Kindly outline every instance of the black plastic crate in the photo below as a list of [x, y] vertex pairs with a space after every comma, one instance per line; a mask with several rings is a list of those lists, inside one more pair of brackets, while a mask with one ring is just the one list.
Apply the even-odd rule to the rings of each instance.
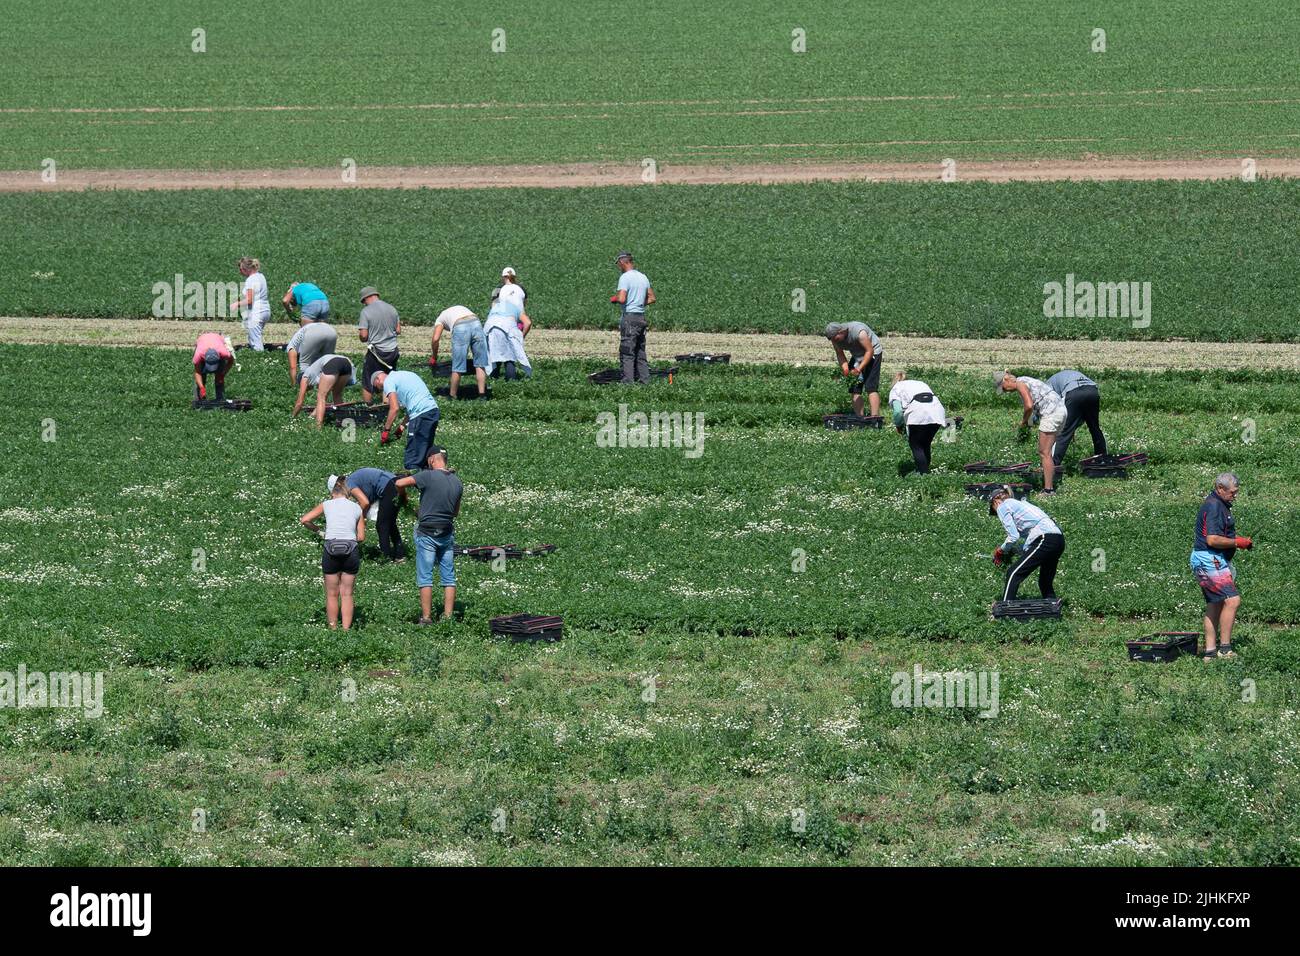
[[1062, 599], [1021, 599], [995, 602], [992, 606], [992, 616], [996, 619], [1026, 620], [1031, 619], [1060, 619], [1062, 610]]
[[206, 411], [219, 410], [235, 412], [244, 412], [252, 410], [252, 401], [245, 399], [193, 399], [192, 404], [192, 409]]
[[342, 427], [346, 421], [351, 420], [356, 425], [362, 427], [381, 425], [386, 421], [388, 410], [386, 405], [380, 404], [352, 403], [343, 403], [335, 405], [327, 405], [324, 414], [324, 420]]
[[546, 544], [531, 548], [521, 548], [515, 544], [501, 545], [455, 546], [454, 553], [459, 556], [466, 556], [481, 560], [488, 561], [495, 559], [498, 555], [508, 559], [519, 559], [544, 555], [554, 552], [557, 547], [553, 544]]
[[966, 473], [979, 474], [1028, 475], [1035, 470], [1033, 462], [1026, 462], [1002, 465], [982, 460], [964, 465], [963, 469]]
[[685, 364], [729, 364], [731, 359], [730, 353], [719, 354], [698, 352], [693, 353], [674, 355], [675, 361]]
[[1122, 467], [1132, 467], [1147, 464], [1149, 459], [1148, 454], [1140, 452], [1127, 455], [1117, 455], [1111, 454], [1091, 456], [1080, 460], [1079, 465], [1080, 469], [1089, 468]]
[[434, 364], [427, 365], [431, 377], [438, 378], [450, 378], [453, 371], [453, 364], [450, 360]]
[[513, 642], [532, 641], [555, 642], [562, 638], [563, 622], [562, 617], [524, 614], [509, 615], [490, 619], [490, 632], [496, 636], [509, 636]]
[[[463, 379], [458, 386], [457, 400], [476, 400], [481, 397], [476, 382], [472, 381], [467, 383]], [[440, 386], [435, 392], [439, 397], [450, 398], [450, 386]], [[483, 395], [487, 400], [493, 397], [492, 389], [488, 388]]]
[[1005, 487], [1010, 487], [1013, 497], [1019, 500], [1024, 500], [1034, 489], [1033, 484], [1023, 483], [1012, 483], [1008, 484], [995, 482], [965, 484], [964, 489], [966, 494], [981, 498], [986, 501], [990, 500], [997, 492]]
[[[593, 384], [601, 385], [621, 382], [621, 370], [617, 368], [609, 368], [588, 374], [588, 380]], [[650, 369], [650, 379], [665, 379], [671, 384], [679, 369], [676, 365], [671, 367], [654, 368]]]
[[1112, 478], [1123, 479], [1128, 477], [1128, 471], [1126, 467], [1119, 465], [1097, 465], [1089, 466], [1081, 465], [1079, 470], [1082, 477], [1094, 479]]
[[1145, 662], [1168, 662], [1184, 654], [1198, 654], [1198, 642], [1200, 635], [1196, 632], [1159, 632], [1140, 639], [1125, 642], [1130, 660]]
[[827, 429], [840, 431], [866, 428], [879, 429], [883, 427], [884, 420], [883, 416], [859, 416], [855, 414], [829, 414], [823, 416], [823, 424]]

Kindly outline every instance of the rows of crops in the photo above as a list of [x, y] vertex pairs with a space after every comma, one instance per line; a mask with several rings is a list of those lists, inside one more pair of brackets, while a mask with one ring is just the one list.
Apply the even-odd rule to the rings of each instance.
[[[155, 283], [238, 281], [234, 261], [244, 253], [260, 257], [276, 299], [294, 278], [312, 278], [329, 293], [344, 320], [355, 319], [359, 287], [374, 283], [410, 322], [427, 322], [452, 302], [483, 308], [502, 265], [516, 266], [529, 293], [533, 318], [548, 327], [609, 327], [617, 317], [605, 300], [615, 281], [613, 254], [631, 247], [660, 296], [651, 318], [655, 327], [695, 330], [814, 331], [830, 320], [864, 316], [882, 333], [1116, 339], [1294, 340], [1293, 275], [1287, 256], [1300, 203], [1300, 187], [1292, 182], [1190, 183], [879, 185], [826, 183], [775, 187], [676, 187], [588, 190], [294, 192], [290, 191], [218, 191], [0, 196], [0, 257], [10, 265], [9, 280], [0, 286], [0, 315], [148, 316], [155, 302]], [[1044, 315], [1050, 282], [1150, 284], [1126, 316]]]
[[[272, 5], [235, 2], [200, 11], [188, 4], [138, 4], [130, 17], [90, 0], [26, 7], [9, 12], [0, 48], [8, 67], [0, 123], [0, 168], [37, 170], [45, 157], [68, 167], [336, 166], [347, 156], [362, 164], [498, 163], [588, 160], [725, 162], [816, 157], [940, 159], [944, 156], [1219, 153], [1229, 144], [1258, 154], [1295, 148], [1290, 97], [1298, 83], [1292, 43], [1298, 10], [1265, 0], [1238, 0], [1228, 10], [1207, 0], [1103, 0], [1087, 6], [1012, 0], [993, 5], [931, 0], [885, 3], [805, 3], [796, 8], [770, 0], [723, 10], [677, 0], [641, 6], [627, 15], [556, 0], [524, 6], [396, 0], [359, 24], [355, 5], [341, 0], [290, 0]], [[1105, 51], [1094, 51], [1098, 29], [1105, 31]]]
[[[533, 383], [500, 386], [493, 402], [446, 405], [440, 433], [468, 489], [457, 536], [462, 543], [557, 543], [554, 555], [505, 566], [459, 562], [465, 620], [419, 630], [412, 567], [366, 560], [358, 585], [360, 627], [334, 634], [322, 626], [317, 547], [295, 519], [322, 496], [326, 473], [399, 460], [400, 450], [291, 422], [282, 358], [242, 354], [230, 391], [256, 403], [247, 415], [193, 414], [177, 355], [154, 351], [0, 347], [0, 366], [36, 365], [61, 388], [32, 393], [22, 376], [0, 378], [5, 483], [15, 492], [0, 517], [0, 669], [106, 671], [105, 717], [0, 709], [0, 849], [11, 862], [822, 862], [1296, 862], [1297, 649], [1289, 634], [1300, 613], [1286, 558], [1300, 528], [1294, 469], [1296, 386], [1246, 373], [1106, 377], [1104, 422], [1116, 447], [1150, 452], [1153, 464], [1123, 483], [1068, 480], [1049, 506], [1069, 539], [1058, 587], [1069, 603], [1061, 623], [1028, 627], [991, 623], [986, 612], [999, 579], [987, 556], [1000, 537], [995, 521], [960, 491], [964, 460], [1027, 456], [1013, 435], [1016, 413], [977, 376], [923, 374], [966, 425], [955, 444], [938, 444], [934, 474], [900, 477], [907, 447], [892, 432], [828, 433], [819, 415], [846, 406], [843, 384], [827, 371], [724, 366], [632, 393], [587, 385], [581, 363], [542, 363]], [[1193, 515], [1214, 474], [1227, 467], [1243, 476], [1238, 525], [1259, 544], [1242, 562], [1243, 608], [1238, 661], [1146, 666], [1125, 661], [1122, 639], [1166, 627], [1196, 627], [1201, 601], [1185, 567]], [[907, 711], [890, 706], [890, 674], [916, 666], [1000, 671], [1001, 716], [986, 721], [970, 711]], [[598, 447], [596, 417], [623, 402], [635, 409], [705, 413], [704, 451]], [[567, 636], [556, 646], [503, 645], [486, 636], [488, 616], [517, 611], [564, 614]], [[192, 831], [193, 809], [206, 811], [207, 833]], [[339, 698], [347, 680], [358, 685], [355, 702]]]

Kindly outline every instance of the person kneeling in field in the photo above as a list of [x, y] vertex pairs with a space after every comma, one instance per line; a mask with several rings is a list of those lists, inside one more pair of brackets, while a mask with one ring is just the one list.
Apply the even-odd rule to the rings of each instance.
[[330, 498], [312, 509], [300, 518], [300, 523], [318, 534], [323, 534], [316, 521], [324, 514], [326, 523], [323, 535], [322, 570], [324, 581], [328, 627], [337, 628], [341, 609], [343, 629], [351, 629], [354, 609], [354, 586], [360, 565], [360, 544], [365, 539], [365, 519], [361, 507], [347, 496], [347, 475], [342, 478], [332, 477], [328, 483]]
[[1038, 447], [1044, 474], [1043, 494], [1053, 494], [1056, 468], [1053, 451], [1057, 435], [1065, 421], [1067, 413], [1065, 404], [1061, 397], [1043, 381], [1027, 376], [1017, 377], [1006, 371], [994, 373], [995, 390], [1000, 394], [1004, 392], [1019, 392], [1023, 406], [1023, 416], [1019, 427], [1022, 431], [1029, 427], [1032, 414], [1038, 416]]
[[843, 375], [851, 379], [849, 387], [854, 413], [859, 416], [865, 416], [863, 392], [868, 392], [870, 415], [874, 417], [880, 415], [880, 398], [878, 390], [883, 356], [883, 347], [876, 333], [864, 323], [854, 321], [843, 323], [828, 323], [823, 334], [832, 344]]
[[454, 610], [456, 587], [454, 567], [454, 520], [459, 514], [463, 490], [463, 483], [447, 466], [446, 451], [437, 445], [429, 449], [425, 469], [414, 475], [397, 479], [396, 485], [400, 489], [414, 485], [421, 492], [415, 536], [417, 585], [420, 591], [421, 625], [432, 624], [432, 577], [434, 566], [438, 568], [440, 585], [443, 589], [443, 620], [450, 620]]
[[945, 425], [946, 413], [942, 404], [925, 382], [907, 379], [905, 371], [896, 373], [889, 397], [894, 425], [900, 434], [906, 434], [918, 474], [928, 474], [930, 466], [932, 444], [935, 436]]
[[377, 371], [371, 378], [371, 389], [382, 395], [387, 408], [386, 420], [380, 436], [381, 445], [390, 442], [392, 428], [400, 409], [405, 409], [407, 414], [406, 428], [407, 438], [404, 456], [404, 467], [409, 470], [417, 470], [424, 467], [435, 437], [440, 417], [440, 411], [435, 399], [423, 380], [414, 372], [400, 370], [388, 373]]
[[355, 371], [352, 361], [345, 356], [329, 354], [318, 359], [303, 371], [292, 414], [295, 418], [302, 409], [308, 387], [314, 385], [318, 389], [313, 417], [318, 428], [322, 427], [328, 398], [330, 403], [337, 404], [341, 401], [345, 388], [354, 382]]
[[214, 374], [215, 396], [218, 400], [224, 399], [224, 386], [226, 375], [234, 363], [233, 353], [221, 334], [213, 332], [205, 332], [198, 337], [193, 355], [193, 369], [196, 399], [207, 400], [206, 378], [208, 374]]
[[[373, 506], [377, 508], [375, 518], [380, 548], [383, 554], [393, 561], [401, 561], [406, 557], [398, 522], [398, 513], [406, 492], [398, 490], [395, 475], [391, 472], [375, 467], [357, 469], [345, 478], [347, 491], [357, 502], [367, 515]], [[331, 491], [337, 475], [329, 478]]]
[[488, 358], [494, 374], [500, 368], [506, 381], [515, 380], [521, 372], [526, 379], [532, 376], [531, 365], [524, 348], [524, 339], [532, 325], [518, 298], [502, 296], [502, 289], [492, 292], [492, 304], [484, 327], [488, 348]]
[[990, 499], [989, 514], [1000, 519], [1007, 535], [1006, 540], [993, 553], [994, 564], [999, 566], [1013, 558], [1019, 541], [1024, 538], [1020, 556], [1009, 572], [1001, 601], [1016, 600], [1019, 586], [1034, 570], [1038, 570], [1040, 591], [1043, 598], [1051, 599], [1056, 597], [1053, 585], [1059, 561], [1064, 550], [1065, 540], [1059, 527], [1043, 510], [1027, 502], [1016, 500], [1009, 487], [1004, 486]]
[[1214, 489], [1201, 505], [1197, 516], [1190, 564], [1202, 592], [1206, 605], [1204, 616], [1205, 647], [1201, 658], [1208, 660], [1218, 657], [1233, 657], [1232, 632], [1241, 599], [1236, 583], [1232, 560], [1237, 550], [1250, 550], [1254, 545], [1250, 537], [1237, 536], [1231, 508], [1240, 489], [1238, 477], [1232, 473], [1223, 473], [1217, 476]]
[[486, 398], [486, 371], [489, 363], [487, 343], [482, 323], [474, 312], [465, 307], [457, 305], [443, 310], [436, 319], [431, 344], [430, 367], [437, 364], [440, 340], [444, 332], [451, 332], [452, 372], [450, 377], [449, 394], [452, 399], [457, 398], [461, 375], [469, 370], [469, 356], [471, 352], [480, 399]]

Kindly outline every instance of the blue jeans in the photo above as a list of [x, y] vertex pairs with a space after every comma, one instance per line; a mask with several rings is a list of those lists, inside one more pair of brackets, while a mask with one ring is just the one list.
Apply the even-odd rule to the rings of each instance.
[[330, 309], [328, 300], [324, 299], [319, 299], [306, 303], [301, 306], [301, 317], [316, 322], [327, 322], [330, 317]]
[[440, 409], [434, 409], [407, 421], [407, 439], [404, 456], [404, 467], [408, 470], [420, 470], [428, 467], [427, 462], [429, 447], [433, 445], [440, 416]]
[[416, 576], [417, 586], [421, 588], [433, 587], [433, 571], [436, 565], [439, 572], [439, 582], [441, 587], [454, 587], [456, 583], [454, 568], [454, 531], [438, 538], [422, 534], [417, 528], [414, 535], [416, 554]]
[[452, 371], [458, 373], [468, 372], [467, 352], [473, 351], [473, 363], [476, 368], [487, 368], [489, 364], [487, 342], [481, 321], [467, 318], [459, 320], [452, 330]]

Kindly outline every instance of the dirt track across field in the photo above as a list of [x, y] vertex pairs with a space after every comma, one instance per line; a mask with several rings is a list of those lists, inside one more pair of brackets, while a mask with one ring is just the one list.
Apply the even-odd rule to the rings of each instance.
[[[987, 372], [1001, 366], [1110, 368], [1147, 371], [1215, 368], [1300, 370], [1300, 344], [1212, 344], [1185, 342], [1111, 342], [1061, 340], [931, 338], [894, 335], [885, 339], [885, 360], [893, 369], [907, 365]], [[0, 343], [53, 344], [190, 349], [205, 324], [194, 321], [0, 317]], [[833, 358], [827, 342], [818, 336], [652, 331], [649, 340], [651, 362], [670, 362], [675, 354], [701, 352], [730, 353], [734, 363], [827, 365]], [[606, 359], [613, 365], [617, 346], [615, 331], [538, 329], [528, 335], [529, 354], [535, 359]], [[431, 328], [408, 326], [402, 332], [402, 349], [408, 355], [427, 355]], [[360, 354], [363, 349], [352, 328], [341, 326], [339, 348], [343, 353]], [[277, 322], [265, 328], [267, 342], [286, 342], [297, 326]], [[245, 340], [241, 327], [229, 320], [213, 324], [239, 344]]]
[[[0, 192], [82, 191], [92, 189], [155, 190], [282, 188], [294, 189], [407, 188], [457, 189], [530, 187], [551, 188], [647, 185], [641, 164], [576, 163], [553, 165], [533, 165], [408, 167], [361, 166], [355, 170], [355, 181], [345, 181], [341, 168], [220, 170], [60, 169], [56, 183], [43, 183], [39, 170], [0, 172]], [[1238, 179], [1243, 175], [1243, 157], [1154, 160], [1104, 158], [956, 161], [955, 181], [1012, 182]], [[738, 165], [664, 165], [656, 171], [655, 184], [769, 184], [822, 181], [940, 182], [944, 171], [939, 163], [809, 163]], [[1257, 177], [1300, 178], [1300, 159], [1259, 157], [1255, 160], [1254, 173]]]

